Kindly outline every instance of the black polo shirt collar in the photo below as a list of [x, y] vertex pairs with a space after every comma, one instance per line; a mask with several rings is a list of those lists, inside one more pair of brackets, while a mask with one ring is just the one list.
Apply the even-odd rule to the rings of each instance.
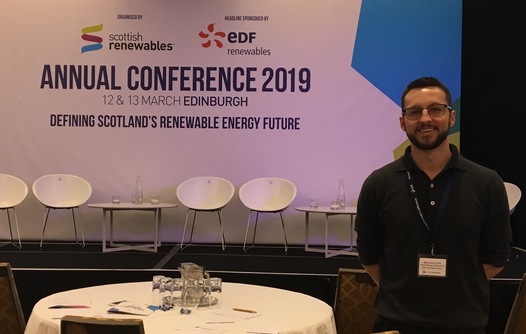
[[[419, 170], [419, 169], [411, 156], [411, 146], [408, 146], [405, 151], [404, 155], [398, 160], [397, 172], [415, 171]], [[456, 146], [452, 144], [449, 144], [450, 150], [452, 155], [444, 170], [449, 170], [447, 169], [456, 170], [462, 170], [465, 169], [461, 167], [461, 163], [459, 158], [460, 156], [459, 152]]]

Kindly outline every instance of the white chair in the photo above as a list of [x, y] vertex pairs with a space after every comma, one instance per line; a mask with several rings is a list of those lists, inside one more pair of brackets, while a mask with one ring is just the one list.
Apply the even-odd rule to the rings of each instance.
[[[14, 176], [5, 174], [0, 174], [0, 210], [6, 210], [7, 217], [11, 239], [11, 244], [20, 249], [21, 247], [21, 242], [15, 207], [23, 201], [26, 197], [28, 192], [28, 188], [25, 182]], [[18, 239], [18, 246], [14, 243], [12, 230], [10, 210], [12, 210]]]
[[[38, 201], [42, 203], [45, 207], [40, 245], [41, 248], [50, 210], [53, 209], [64, 209], [71, 210], [72, 214], [76, 242], [83, 247], [85, 246], [84, 236], [80, 214], [80, 205], [84, 204], [89, 198], [92, 192], [92, 188], [89, 182], [79, 176], [66, 174], [49, 174], [40, 177], [33, 183], [32, 188], [34, 194]], [[82, 244], [79, 243], [75, 215], [75, 207], [78, 213], [82, 239]]]
[[285, 242], [285, 252], [287, 252], [287, 239], [283, 217], [283, 212], [291, 203], [295, 199], [297, 192], [296, 186], [289, 180], [281, 178], [268, 177], [251, 180], [242, 185], [239, 190], [239, 196], [241, 201], [246, 207], [250, 209], [248, 218], [243, 250], [247, 251], [246, 243], [251, 220], [252, 212], [256, 212], [256, 216], [252, 244], [254, 247], [255, 238], [257, 227], [259, 213], [279, 213], [281, 220]]
[[508, 199], [510, 212], [509, 211], [510, 216], [513, 213], [516, 206], [520, 200], [521, 196], [521, 192], [520, 188], [516, 185], [512, 183], [506, 182], [504, 182]]
[[187, 246], [191, 244], [193, 236], [194, 228], [197, 212], [217, 212], [221, 231], [222, 249], [225, 250], [225, 242], [224, 231], [221, 212], [224, 207], [230, 202], [235, 192], [235, 186], [228, 180], [220, 177], [206, 176], [201, 176], [188, 179], [180, 184], [177, 188], [176, 193], [179, 200], [187, 208], [185, 223], [180, 248], [183, 249], [184, 243], [184, 239], [189, 215], [190, 211], [194, 211], [191, 233], [189, 241]]

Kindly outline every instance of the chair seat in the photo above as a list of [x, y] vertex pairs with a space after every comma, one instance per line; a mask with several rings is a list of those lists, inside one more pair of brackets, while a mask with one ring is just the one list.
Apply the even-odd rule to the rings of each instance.
[[183, 182], [177, 187], [176, 194], [180, 202], [185, 206], [194, 210], [207, 211], [214, 211], [227, 205], [234, 195], [235, 189], [232, 183], [226, 179], [218, 177], [206, 176], [202, 176], [189, 179]]
[[278, 212], [287, 208], [295, 198], [297, 191], [296, 186], [289, 180], [281, 178], [266, 177], [251, 180], [242, 185], [239, 190], [240, 199], [245, 206], [255, 211], [264, 212]]
[[254, 246], [258, 220], [258, 213], [279, 213], [280, 215], [284, 238], [284, 247], [287, 252], [287, 238], [283, 216], [283, 212], [292, 202], [295, 198], [297, 193], [297, 189], [293, 182], [284, 178], [268, 177], [251, 180], [242, 185], [239, 190], [239, 197], [241, 201], [246, 207], [250, 209], [247, 224], [243, 249], [247, 250], [246, 244], [251, 218], [252, 211], [256, 212], [256, 219], [254, 225], [254, 230], [252, 244]]
[[[21, 247], [21, 240], [20, 236], [17, 216], [15, 207], [21, 203], [26, 197], [28, 193], [28, 187], [24, 181], [14, 176], [6, 174], [0, 174], [0, 210], [6, 210], [9, 229], [11, 239], [11, 243], [20, 249]], [[12, 211], [12, 215], [14, 220], [18, 239], [18, 245], [14, 243], [11, 221], [10, 211]]]
[[25, 182], [18, 178], [14, 176], [6, 174], [0, 174], [0, 209], [12, 208], [16, 206], [22, 202], [26, 197], [28, 192], [28, 188]]
[[43, 205], [54, 208], [69, 208], [78, 206], [83, 204], [90, 198], [92, 191], [92, 187], [86, 180], [76, 175], [62, 174], [49, 174], [39, 177], [33, 184], [32, 189], [35, 196]]
[[509, 205], [510, 215], [514, 212], [514, 210], [521, 198], [521, 192], [520, 188], [516, 185], [512, 183], [508, 182], [504, 182], [505, 187]]
[[10, 264], [6, 262], [0, 264], [0, 288], [1, 304], [0, 321], [2, 328], [1, 333], [23, 334], [24, 332], [26, 323], [21, 306], [20, 301], [12, 271]]
[[63, 334], [145, 334], [143, 322], [141, 319], [134, 319], [130, 318], [122, 319], [102, 318], [94, 317], [88, 317], [72, 315], [67, 315], [61, 318], [61, 328], [60, 332]]
[[176, 190], [176, 195], [183, 206], [187, 207], [187, 212], [180, 247], [182, 250], [184, 246], [184, 241], [188, 220], [189, 212], [194, 210], [191, 233], [188, 245], [190, 245], [192, 241], [197, 212], [217, 212], [221, 231], [221, 235], [222, 249], [225, 250], [225, 239], [221, 211], [232, 199], [235, 192], [235, 187], [230, 181], [224, 178], [212, 176], [201, 176], [188, 179], [181, 183]]
[[80, 205], [77, 200], [64, 200], [59, 203], [52, 204], [52, 203], [45, 205], [51, 208], [58, 209], [68, 209], [74, 207], [76, 207]]
[[334, 313], [337, 331], [339, 333], [370, 334], [373, 328], [376, 317], [376, 313], [374, 309], [374, 302], [378, 290], [378, 286], [374, 282], [367, 272], [363, 269], [339, 268], [334, 308]]
[[[76, 242], [83, 247], [85, 246], [84, 236], [80, 214], [80, 205], [84, 204], [89, 198], [92, 192], [92, 188], [89, 182], [79, 176], [67, 174], [49, 174], [40, 177], [33, 183], [32, 188], [34, 195], [41, 204], [45, 206], [40, 247], [42, 247], [44, 235], [49, 215], [50, 209], [64, 209], [71, 210]], [[79, 224], [81, 232], [82, 243], [78, 242], [77, 227], [74, 209], [77, 209], [77, 213], [79, 220]]]

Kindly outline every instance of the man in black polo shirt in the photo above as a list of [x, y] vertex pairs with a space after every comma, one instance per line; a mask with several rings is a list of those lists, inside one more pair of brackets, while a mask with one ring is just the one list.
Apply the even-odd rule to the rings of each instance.
[[359, 196], [356, 223], [358, 253], [362, 265], [380, 287], [376, 303], [377, 319], [374, 330], [398, 330], [403, 334], [441, 333], [483, 334], [489, 315], [489, 280], [501, 271], [510, 253], [511, 233], [507, 198], [503, 182], [496, 172], [463, 158], [455, 146], [448, 142], [448, 131], [455, 123], [455, 111], [451, 107], [451, 95], [448, 88], [434, 77], [424, 77], [411, 82], [402, 94], [401, 105], [400, 127], [407, 134], [410, 144], [403, 157], [375, 171], [365, 180]]

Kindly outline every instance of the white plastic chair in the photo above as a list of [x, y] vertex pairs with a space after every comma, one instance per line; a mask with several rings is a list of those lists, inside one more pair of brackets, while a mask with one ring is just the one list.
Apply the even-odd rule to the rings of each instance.
[[[21, 242], [17, 218], [15, 207], [21, 203], [26, 197], [28, 192], [28, 188], [25, 182], [15, 176], [4, 174], [0, 174], [0, 210], [6, 210], [11, 240], [11, 244], [20, 249], [21, 247]], [[14, 243], [12, 230], [10, 210], [12, 210], [18, 239], [18, 246]]]
[[201, 176], [188, 179], [180, 184], [177, 188], [176, 193], [179, 200], [187, 208], [185, 223], [180, 248], [183, 249], [184, 243], [184, 239], [189, 215], [190, 211], [194, 211], [191, 233], [189, 242], [187, 246], [191, 244], [193, 236], [194, 228], [197, 212], [217, 212], [221, 231], [222, 249], [225, 250], [225, 239], [221, 211], [231, 200], [235, 192], [235, 186], [228, 180], [220, 177], [208, 176]]
[[246, 207], [250, 209], [248, 218], [243, 250], [247, 251], [246, 243], [251, 220], [252, 212], [256, 212], [256, 217], [253, 234], [252, 247], [254, 246], [255, 238], [257, 227], [259, 213], [279, 213], [281, 220], [285, 243], [285, 253], [288, 250], [286, 233], [283, 216], [283, 212], [291, 203], [295, 199], [297, 192], [296, 186], [289, 180], [281, 178], [268, 177], [251, 180], [242, 185], [239, 190], [239, 196], [241, 201]]
[[510, 212], [509, 211], [510, 216], [513, 213], [516, 206], [520, 200], [521, 196], [521, 192], [520, 188], [516, 185], [512, 183], [506, 182], [504, 182], [508, 199]]
[[[80, 205], [84, 204], [89, 198], [92, 192], [92, 188], [89, 182], [79, 176], [66, 174], [49, 174], [40, 177], [33, 183], [32, 188], [34, 194], [38, 201], [42, 203], [45, 207], [40, 245], [42, 248], [43, 239], [50, 209], [64, 209], [71, 210], [72, 213], [76, 242], [83, 247], [85, 246], [84, 236], [80, 214]], [[75, 207], [78, 213], [82, 239], [82, 244], [79, 243], [77, 232], [77, 228], [75, 216]]]

